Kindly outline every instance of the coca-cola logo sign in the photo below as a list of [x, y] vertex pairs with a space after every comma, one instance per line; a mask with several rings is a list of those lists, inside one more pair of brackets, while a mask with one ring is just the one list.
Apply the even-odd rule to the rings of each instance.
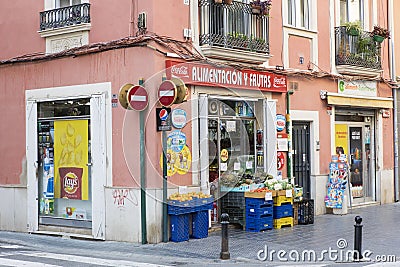
[[284, 77], [280, 77], [282, 78], [275, 77], [274, 80], [273, 86], [276, 87], [286, 87], [286, 78]]
[[175, 65], [171, 67], [171, 73], [173, 76], [182, 77], [189, 77], [189, 74], [188, 67], [183, 65]]

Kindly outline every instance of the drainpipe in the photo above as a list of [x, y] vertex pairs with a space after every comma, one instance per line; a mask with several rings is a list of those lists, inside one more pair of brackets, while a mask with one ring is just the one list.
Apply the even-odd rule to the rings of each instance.
[[286, 129], [288, 137], [288, 145], [287, 164], [287, 175], [289, 183], [293, 182], [292, 181], [292, 142], [291, 134], [292, 126], [291, 128], [290, 108], [290, 95], [294, 94], [292, 90], [289, 90], [286, 94]]
[[389, 65], [390, 69], [391, 81], [397, 85], [392, 89], [393, 97], [393, 121], [394, 127], [393, 125], [394, 137], [394, 190], [395, 202], [399, 201], [399, 177], [398, 170], [399, 166], [398, 147], [399, 142], [398, 141], [398, 128], [397, 123], [398, 125], [397, 111], [398, 107], [397, 106], [397, 93], [398, 87], [396, 79], [395, 58], [394, 60], [395, 54], [394, 44], [393, 25], [393, 0], [388, 0], [388, 26], [389, 30], [392, 34], [389, 44]]

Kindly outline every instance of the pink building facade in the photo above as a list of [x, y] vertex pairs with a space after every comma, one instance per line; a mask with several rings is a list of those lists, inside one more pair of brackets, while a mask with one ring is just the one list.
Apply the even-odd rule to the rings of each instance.
[[[0, 12], [6, 23], [1, 26], [7, 34], [0, 43], [0, 81], [2, 109], [0, 151], [7, 155], [1, 164], [0, 195], [9, 201], [1, 201], [0, 229], [27, 232], [56, 232], [85, 235], [96, 239], [156, 243], [165, 240], [165, 227], [162, 151], [163, 135], [157, 125], [162, 119], [159, 88], [164, 79], [180, 78], [185, 84], [184, 102], [171, 105], [171, 129], [163, 133], [168, 141], [167, 157], [168, 195], [177, 192], [208, 192], [219, 198], [218, 182], [224, 173], [241, 171], [269, 173], [275, 177], [288, 178], [303, 187], [305, 197], [315, 200], [315, 214], [332, 212], [325, 204], [331, 158], [341, 146], [349, 161], [351, 190], [347, 191], [347, 201], [353, 205], [393, 202], [395, 197], [393, 104], [389, 60], [389, 41], [375, 42], [369, 35], [374, 25], [386, 26], [388, 2], [379, 0], [357, 1], [304, 1], [303, 7], [298, 6], [302, 1], [274, 1], [264, 9], [270, 14], [255, 14], [250, 1], [234, 1], [231, 5], [210, 0], [168, 1], [160, 5], [159, 1], [119, 1], [116, 6], [105, 2], [46, 0], [40, 3], [11, 2]], [[142, 112], [123, 107], [125, 86], [140, 84], [148, 91], [147, 108]], [[361, 20], [362, 33], [351, 37], [343, 25], [347, 21]], [[16, 19], [11, 11], [19, 9], [24, 15]], [[141, 120], [145, 124], [141, 135]], [[278, 152], [284, 157], [281, 163]]]

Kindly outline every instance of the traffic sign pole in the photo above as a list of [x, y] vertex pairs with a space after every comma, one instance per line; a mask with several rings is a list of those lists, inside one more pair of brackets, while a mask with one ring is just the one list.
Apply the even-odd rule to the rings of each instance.
[[[145, 110], [148, 104], [146, 103], [146, 105], [139, 113], [140, 143], [140, 175], [141, 197], [141, 224], [142, 244], [147, 244], [147, 219], [146, 208], [147, 204], [146, 203], [146, 177], [145, 154], [145, 139], [144, 124]], [[138, 81], [140, 86], [144, 83], [142, 79]], [[148, 101], [147, 96], [146, 97], [146, 102]], [[147, 95], [147, 91], [146, 94]]]

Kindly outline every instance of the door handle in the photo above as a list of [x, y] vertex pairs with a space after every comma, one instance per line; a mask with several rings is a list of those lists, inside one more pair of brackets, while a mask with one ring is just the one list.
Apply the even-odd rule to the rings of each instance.
[[90, 166], [94, 165], [90, 162], [91, 163], [87, 163], [86, 166]]

